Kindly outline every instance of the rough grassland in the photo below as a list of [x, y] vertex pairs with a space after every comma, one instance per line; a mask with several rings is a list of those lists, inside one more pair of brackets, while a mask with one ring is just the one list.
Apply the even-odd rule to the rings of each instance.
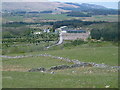
[[50, 54], [58, 56], [67, 57], [71, 59], [77, 59], [81, 61], [88, 62], [104, 63], [106, 64], [113, 65], [117, 65], [118, 63], [118, 48], [116, 47], [105, 47], [99, 48], [101, 47], [98, 47], [94, 48], [78, 48], [65, 50], [61, 50], [48, 52]]
[[[37, 52], [32, 53], [34, 55], [35, 53], [35, 55], [38, 54], [46, 54], [44, 53], [50, 54], [54, 56], [59, 56], [71, 59], [77, 59], [84, 62], [89, 62], [102, 63], [110, 65], [118, 65], [118, 47], [114, 46], [109, 46], [105, 47], [80, 47], [72, 48], [57, 50], [51, 50], [47, 51]], [[27, 53], [27, 54], [31, 54], [31, 53]]]
[[[115, 69], [95, 68], [93, 67], [77, 68], [62, 70], [55, 71], [54, 70], [55, 74], [50, 74], [50, 72], [46, 73], [38, 72], [26, 72], [27, 70], [32, 68], [43, 67], [48, 68], [52, 66], [66, 64], [71, 64], [73, 63], [68, 63], [64, 61], [59, 60], [50, 58], [48, 57], [28, 57], [30, 58], [12, 59], [3, 59], [3, 83], [3, 87], [6, 88], [69, 88], [104, 88], [107, 86], [109, 86], [109, 88], [117, 88], [118, 86], [118, 73]], [[81, 61], [88, 62], [104, 63], [110, 65], [117, 65], [118, 57], [118, 48], [115, 46], [108, 46], [106, 47], [77, 47], [69, 49], [53, 50], [45, 51], [30, 53], [26, 53], [23, 55], [33, 54], [31, 55], [42, 54], [47, 53], [55, 56], [59, 56], [66, 57], [72, 59], [77, 59]], [[20, 55], [22, 54], [14, 54], [10, 56]]]
[[68, 63], [64, 61], [50, 58], [48, 57], [30, 57], [28, 58], [14, 59], [7, 59], [5, 60], [4, 58], [3, 63], [3, 70], [8, 71], [27, 71], [32, 68], [34, 68], [43, 67], [48, 68], [52, 66], [65, 64], [66, 65], [67, 64], [68, 65], [73, 63]]
[[81, 18], [83, 17], [78, 18], [86, 21], [105, 21], [114, 22], [118, 22], [118, 15], [106, 15], [108, 16], [100, 15], [94, 15], [96, 16], [89, 17], [85, 17]]
[[[73, 73], [70, 71], [68, 69], [67, 73], [66, 70], [61, 73], [60, 72], [60, 71], [55, 73], [55, 74], [46, 73], [34, 72], [14, 72], [4, 71], [3, 74], [3, 87], [6, 88], [69, 88], [67, 87], [72, 88], [105, 88], [105, 86], [111, 86], [108, 88], [117, 88], [118, 79], [117, 72], [110, 71], [104, 70], [105, 71], [99, 70], [94, 70], [93, 68], [92, 72], [93, 71], [92, 73], [89, 73], [89, 70], [84, 70], [84, 73], [80, 71], [79, 69], [77, 73]], [[96, 71], [95, 73], [94, 71]]]
[[36, 20], [29, 18], [24, 17], [26, 16], [9, 16], [3, 17], [3, 22], [13, 21], [17, 22], [15, 21], [19, 22], [18, 21], [20, 22], [21, 21], [33, 22], [37, 20], [42, 20], [40, 19], [44, 20], [42, 19], [47, 20], [61, 20], [74, 19], [78, 19], [86, 21], [104, 21], [117, 22], [118, 20], [118, 15], [110, 15], [106, 16], [102, 15], [97, 15], [90, 17], [72, 17], [68, 16], [65, 14], [40, 14], [34, 18], [36, 18]]

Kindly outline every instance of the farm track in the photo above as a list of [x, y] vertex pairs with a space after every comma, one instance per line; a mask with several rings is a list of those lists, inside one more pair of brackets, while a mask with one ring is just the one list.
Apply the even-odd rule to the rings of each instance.
[[45, 48], [51, 48], [51, 47], [59, 45], [63, 43], [63, 39], [62, 34], [61, 32], [59, 35], [60, 36], [59, 39], [58, 43], [47, 47]]
[[91, 65], [92, 67], [105, 68], [109, 68], [113, 69], [111, 68], [120, 70], [120, 66], [112, 66], [104, 64], [98, 64], [91, 62], [82, 62], [78, 60], [74, 59], [72, 60], [68, 58], [61, 57], [57, 56], [53, 56], [49, 54], [39, 54], [37, 55], [31, 55], [17, 56], [8, 56], [0, 55], [1, 58], [14, 59], [24, 58], [33, 57], [41, 57], [39, 56], [49, 57], [54, 59], [63, 60], [67, 62], [71, 62], [71, 63], [84, 66]]

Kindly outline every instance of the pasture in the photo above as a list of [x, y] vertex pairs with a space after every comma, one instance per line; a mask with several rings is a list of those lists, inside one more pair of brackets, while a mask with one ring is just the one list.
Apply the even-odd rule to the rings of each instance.
[[24, 16], [4, 16], [3, 18], [3, 22], [2, 20], [3, 24], [5, 22], [11, 22], [9, 21], [18, 22], [22, 22], [24, 20]]
[[50, 20], [65, 20], [73, 17], [68, 16], [65, 14], [40, 14], [40, 15], [39, 19], [43, 19], [47, 20], [45, 19]]
[[118, 15], [106, 15], [108, 16], [104, 15], [93, 15], [95, 16], [83, 18], [82, 20], [87, 21], [103, 21], [114, 22], [118, 22]]
[[7, 16], [3, 16], [2, 20], [4, 24], [6, 22], [12, 22], [10, 21], [15, 22], [40, 22], [40, 20], [66, 20], [75, 19], [79, 19], [85, 21], [102, 21], [117, 22], [118, 20], [118, 15], [95, 15], [91, 17], [75, 17], [67, 16], [67, 14], [40, 14], [34, 15], [35, 14], [31, 15], [25, 15], [21, 16], [17, 15], [13, 16], [9, 15]]
[[10, 21], [15, 22], [25, 22], [23, 21], [28, 22], [39, 22], [39, 20], [64, 20], [72, 18], [73, 17], [70, 17], [65, 14], [40, 14], [36, 15], [32, 14], [34, 15], [25, 15], [21, 16], [19, 15], [11, 16], [13, 15], [3, 16], [3, 20], [2, 21], [3, 23], [8, 22], [12, 22]]
[[[27, 72], [29, 69], [34, 68], [42, 67], [49, 68], [52, 66], [59, 65], [70, 65], [74, 63], [69, 63], [65, 61], [48, 57], [39, 56], [37, 57], [29, 57], [17, 59], [9, 59], [3, 58], [3, 78], [2, 76], [3, 82], [3, 87], [6, 88], [69, 88], [107, 88], [105, 87], [113, 88], [117, 88], [118, 86], [118, 71], [115, 69], [102, 68], [88, 67], [84, 67], [68, 69], [53, 71], [56, 73], [52, 74], [49, 72]], [[85, 45], [68, 48], [61, 49], [55, 50], [51, 50], [35, 52], [20, 54], [8, 54], [8, 56], [12, 56], [29, 55], [45, 54], [50, 54], [54, 56], [59, 56], [68, 58], [73, 59], [77, 59], [83, 62], [89, 62], [102, 63], [113, 66], [117, 66], [118, 62], [118, 47], [111, 44], [104, 44], [104, 46], [89, 46]]]
[[[69, 88], [67, 87], [72, 88], [106, 88], [104, 87], [109, 86], [109, 88], [118, 88], [118, 75], [117, 71], [113, 70], [104, 70], [100, 69], [88, 68], [80, 69], [82, 68], [78, 69], [67, 70], [59, 71], [55, 72], [55, 74], [46, 73], [36, 72], [22, 72], [8, 71], [4, 71], [3, 74], [3, 88]], [[77, 71], [74, 73], [72, 73], [72, 71]], [[92, 73], [89, 72], [92, 71]]]

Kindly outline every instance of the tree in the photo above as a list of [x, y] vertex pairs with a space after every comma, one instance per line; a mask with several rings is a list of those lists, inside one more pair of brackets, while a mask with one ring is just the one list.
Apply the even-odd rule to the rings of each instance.
[[91, 38], [94, 39], [98, 40], [101, 39], [101, 31], [98, 29], [92, 29], [91, 32]]

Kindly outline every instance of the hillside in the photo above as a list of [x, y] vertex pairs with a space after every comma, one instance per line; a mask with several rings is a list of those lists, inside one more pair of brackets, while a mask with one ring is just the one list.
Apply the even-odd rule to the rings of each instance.
[[71, 3], [67, 3], [55, 2], [5, 2], [1, 5], [3, 5], [3, 10], [9, 10], [7, 11], [15, 10], [30, 11], [38, 11], [53, 10], [62, 11], [63, 12], [68, 11], [70, 10], [65, 10], [59, 7], [67, 8], [71, 8], [78, 9], [76, 8], [84, 9], [89, 8], [96, 9], [97, 6], [97, 9], [107, 9], [105, 7], [97, 5], [91, 4], [82, 3], [84, 4]]
[[84, 3], [80, 4], [76, 3], [68, 3], [70, 2], [66, 3], [66, 4], [73, 5], [77, 6], [82, 9], [88, 8], [95, 9], [108, 9], [106, 7], [99, 5], [92, 4]]
[[67, 10], [64, 10], [57, 7], [67, 7], [76, 8], [79, 6], [62, 3], [56, 2], [5, 2], [2, 4], [3, 10], [11, 11], [14, 10], [31, 11], [40, 11], [55, 10], [64, 12]]

